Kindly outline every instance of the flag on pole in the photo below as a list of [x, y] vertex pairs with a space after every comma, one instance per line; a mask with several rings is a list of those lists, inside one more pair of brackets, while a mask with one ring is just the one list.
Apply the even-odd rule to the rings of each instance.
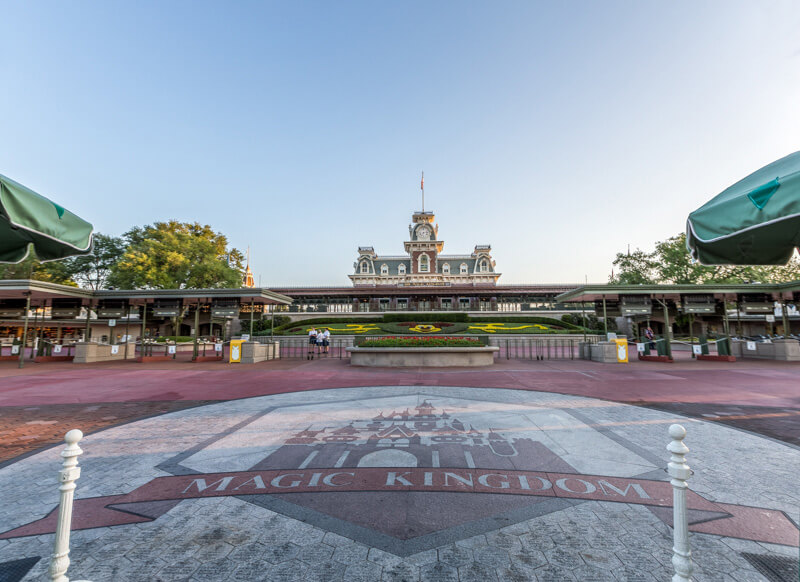
[[421, 185], [421, 190], [424, 190], [424, 172], [422, 172]]

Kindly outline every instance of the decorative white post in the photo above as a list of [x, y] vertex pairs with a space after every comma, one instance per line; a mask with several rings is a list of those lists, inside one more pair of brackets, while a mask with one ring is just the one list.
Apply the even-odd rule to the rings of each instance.
[[669, 427], [669, 436], [673, 439], [666, 448], [672, 454], [668, 466], [668, 473], [671, 477], [671, 484], [673, 488], [673, 534], [674, 538], [672, 562], [675, 572], [671, 582], [690, 582], [693, 568], [689, 538], [686, 498], [686, 492], [688, 488], [687, 480], [691, 474], [691, 470], [685, 460], [685, 455], [690, 449], [682, 442], [686, 434], [686, 430], [682, 425], [674, 424]]
[[64, 436], [67, 446], [60, 455], [64, 458], [62, 469], [59, 473], [60, 502], [54, 547], [54, 553], [52, 554], [49, 573], [52, 582], [70, 582], [65, 575], [70, 563], [69, 556], [69, 543], [75, 482], [80, 476], [77, 458], [83, 452], [77, 444], [83, 437], [81, 430], [73, 429]]

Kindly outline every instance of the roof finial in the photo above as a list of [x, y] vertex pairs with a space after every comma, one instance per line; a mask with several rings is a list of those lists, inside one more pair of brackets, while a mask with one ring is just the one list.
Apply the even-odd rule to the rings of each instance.
[[422, 171], [421, 183], [422, 201], [422, 212], [424, 215], [424, 171]]

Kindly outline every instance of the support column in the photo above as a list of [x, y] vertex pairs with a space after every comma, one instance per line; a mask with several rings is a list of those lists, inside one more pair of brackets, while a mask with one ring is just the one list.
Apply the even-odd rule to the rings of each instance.
[[603, 311], [603, 319], [604, 329], [606, 336], [606, 341], [608, 337], [607, 312], [607, 308], [606, 299], [604, 295], [602, 299]]
[[199, 300], [195, 308], [194, 326], [193, 351], [192, 361], [196, 361], [198, 357], [199, 353], [198, 339], [199, 337], [199, 324], [200, 304]]
[[784, 332], [784, 339], [788, 339], [788, 336], [790, 332], [790, 324], [788, 315], [787, 306], [786, 300], [782, 298], [781, 304], [782, 306], [782, 320]]
[[146, 309], [147, 305], [145, 300], [142, 307], [142, 325], [140, 339], [140, 354], [143, 359], [145, 355], [145, 340], [146, 318]]
[[251, 299], [250, 321], [250, 326], [249, 330], [250, 334], [250, 340], [251, 342], [253, 338], [254, 316], [254, 299]]
[[29, 318], [28, 314], [30, 309], [31, 297], [31, 292], [29, 291], [25, 293], [26, 295], [26, 304], [24, 316], [24, 322], [22, 338], [22, 344], [20, 349], [19, 360], [19, 368], [24, 368], [24, 355], [26, 346], [27, 338], [28, 322]]

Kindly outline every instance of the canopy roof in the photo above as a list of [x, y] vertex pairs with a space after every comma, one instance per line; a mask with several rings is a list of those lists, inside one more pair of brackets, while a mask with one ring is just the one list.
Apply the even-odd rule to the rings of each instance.
[[618, 299], [620, 295], [643, 295], [663, 299], [678, 299], [683, 295], [713, 295], [718, 298], [731, 297], [740, 294], [772, 294], [774, 299], [791, 298], [794, 292], [800, 291], [800, 280], [783, 284], [694, 284], [672, 285], [591, 285], [581, 286], [557, 296], [556, 301], [561, 303], [570, 302], [584, 302], [602, 299]]
[[103, 290], [95, 291], [35, 280], [0, 280], [0, 298], [20, 298], [30, 291], [32, 299], [79, 298], [94, 301], [101, 299], [126, 299], [132, 304], [142, 304], [157, 299], [178, 298], [194, 302], [198, 301], [205, 302], [223, 298], [227, 299], [234, 298], [238, 299], [243, 303], [268, 304], [292, 304], [292, 298], [282, 294], [263, 288], [207, 289], [166, 289], [144, 290]]

